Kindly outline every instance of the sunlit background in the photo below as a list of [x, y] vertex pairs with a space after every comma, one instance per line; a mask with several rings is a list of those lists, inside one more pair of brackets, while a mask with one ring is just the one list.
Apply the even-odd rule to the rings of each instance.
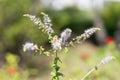
[[81, 34], [87, 29], [91, 27], [100, 27], [102, 31], [99, 31], [90, 38], [80, 45], [76, 45], [76, 47], [70, 47], [68, 53], [63, 53], [65, 52], [59, 53], [63, 62], [61, 65], [62, 66], [61, 70], [65, 75], [66, 76], [60, 79], [63, 80], [80, 80], [81, 77], [89, 70], [93, 67], [104, 57], [108, 55], [116, 56], [116, 60], [104, 65], [100, 69], [89, 76], [86, 80], [119, 80], [120, 67], [120, 11], [120, 0], [0, 0], [0, 80], [50, 80], [51, 78], [50, 73], [52, 69], [51, 66], [51, 62], [53, 58], [51, 55], [51, 57], [47, 57], [44, 55], [39, 55], [33, 56], [34, 53], [28, 52], [23, 52], [22, 48], [24, 43], [30, 41], [28, 42], [33, 42], [39, 45], [42, 45], [49, 49], [50, 46], [48, 40], [48, 36], [40, 31], [37, 26], [32, 23], [28, 18], [22, 16], [27, 13], [30, 14], [38, 16], [36, 17], [41, 17], [41, 12], [43, 12], [49, 15], [51, 19], [53, 24], [53, 28], [58, 35], [64, 30], [62, 29], [68, 28], [72, 29], [72, 36], [76, 36]]

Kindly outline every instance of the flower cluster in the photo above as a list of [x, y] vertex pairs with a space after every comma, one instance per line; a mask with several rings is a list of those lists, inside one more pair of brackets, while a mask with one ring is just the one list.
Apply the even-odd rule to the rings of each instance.
[[33, 51], [37, 52], [39, 49], [37, 45], [29, 42], [25, 43], [23, 46], [23, 50], [24, 52], [29, 51]]
[[60, 38], [57, 37], [59, 36], [54, 36], [52, 40], [52, 48], [56, 50], [61, 49], [62, 41], [62, 39]]
[[[51, 49], [49, 50], [45, 50], [42, 46], [38, 47], [36, 44], [28, 42], [23, 45], [23, 51], [35, 51], [35, 52], [39, 51], [40, 54], [46, 54], [48, 56], [51, 54], [49, 53], [54, 53], [55, 55], [54, 60], [52, 66], [54, 70], [53, 71], [52, 73], [51, 71], [52, 79], [53, 80], [59, 80], [59, 77], [64, 75], [59, 71], [61, 67], [59, 66], [59, 62], [62, 62], [59, 57], [58, 54], [57, 50], [58, 52], [59, 50], [61, 51], [64, 47], [65, 53], [67, 50], [67, 46], [71, 46], [70, 45], [74, 46], [74, 44], [82, 43], [84, 41], [92, 35], [97, 31], [101, 29], [99, 28], [94, 27], [86, 30], [85, 29], [84, 33], [76, 37], [71, 40], [67, 40], [71, 37], [72, 31], [71, 29], [67, 28], [61, 32], [60, 36], [52, 34], [54, 33], [54, 30], [52, 28], [51, 20], [47, 14], [43, 13], [40, 13], [43, 15], [43, 19], [37, 18], [33, 15], [26, 14], [23, 16], [26, 16], [30, 18], [30, 20], [34, 22], [34, 24], [38, 25], [39, 27], [39, 29], [43, 30], [41, 31], [47, 33], [49, 37], [50, 38], [48, 38], [51, 45]], [[81, 80], [83, 80], [95, 70], [102, 64], [105, 64], [110, 61], [114, 59], [116, 57], [110, 56], [106, 56], [108, 57], [103, 58], [100, 63], [100, 64], [97, 65], [92, 69], [84, 76], [83, 77]], [[86, 53], [83, 54], [81, 54], [80, 57], [82, 60], [87, 60], [90, 55]], [[107, 42], [111, 42], [112, 40], [110, 37], [107, 41]], [[13, 71], [11, 67], [10, 70], [11, 72], [14, 71], [14, 69]]]
[[74, 37], [73, 40], [75, 43], [80, 43], [84, 41], [90, 37], [92, 34], [93, 36], [93, 32], [94, 33], [99, 30], [100, 30], [100, 28], [96, 28], [94, 27], [89, 29], [88, 29], [84, 31], [84, 33], [79, 36], [78, 35], [75, 39]]
[[68, 44], [66, 43], [68, 39], [71, 35], [72, 30], [68, 28], [66, 29], [61, 33], [60, 38], [57, 37], [59, 36], [54, 36], [52, 39], [52, 48], [56, 50], [61, 49], [61, 46], [65, 46], [63, 45]]
[[[33, 15], [32, 15], [27, 14], [23, 15], [29, 17], [31, 21], [32, 21], [37, 25], [39, 26], [39, 29], [43, 30], [41, 31], [47, 33], [48, 35], [53, 49], [56, 50], [61, 49], [62, 46], [68, 46], [74, 43], [80, 43], [84, 41], [88, 38], [94, 33], [98, 30], [101, 30], [98, 28], [91, 28], [87, 30], [85, 30], [85, 31], [82, 35], [78, 36], [75, 38], [73, 38], [73, 40], [69, 42], [67, 41], [70, 36], [71, 36], [72, 30], [68, 28], [63, 31], [60, 35], [60, 39], [58, 36], [55, 36], [51, 35], [55, 32], [54, 31], [52, 28], [51, 20], [47, 14], [43, 13], [41, 13], [43, 16], [43, 21], [39, 18], [37, 18]], [[27, 48], [24, 49], [26, 50], [33, 50], [34, 49], [33, 44], [30, 45], [26, 44], [29, 45], [27, 47]], [[37, 44], [36, 47], [37, 49]], [[28, 47], [29, 46], [30, 46], [32, 47]]]
[[88, 38], [94, 33], [99, 30], [101, 29], [97, 28], [91, 28], [87, 30], [85, 30], [85, 31], [82, 35], [78, 36], [75, 38], [73, 38], [73, 41], [67, 42], [68, 38], [70, 38], [72, 31], [72, 30], [68, 28], [62, 31], [64, 32], [61, 32], [60, 37], [59, 39], [58, 36], [54, 36], [52, 39], [52, 48], [56, 50], [61, 49], [61, 46], [67, 46], [71, 45], [75, 43], [81, 43]]
[[102, 65], [103, 64], [105, 64], [114, 59], [116, 58], [113, 56], [108, 56], [104, 58], [101, 60]]

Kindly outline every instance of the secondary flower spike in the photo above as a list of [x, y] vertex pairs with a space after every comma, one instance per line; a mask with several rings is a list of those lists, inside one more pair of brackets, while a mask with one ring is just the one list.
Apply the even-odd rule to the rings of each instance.
[[48, 33], [46, 34], [50, 34], [54, 33], [54, 30], [52, 28], [51, 20], [47, 14], [43, 13], [41, 13], [43, 16], [43, 21], [39, 18], [36, 17], [36, 16], [28, 14], [24, 14], [23, 16], [25, 16], [29, 18], [30, 18], [31, 21], [39, 27], [40, 30], [41, 28], [42, 32]]
[[104, 58], [101, 60], [102, 65], [103, 64], [105, 64], [114, 59], [116, 58], [113, 56], [108, 56]]
[[72, 30], [68, 28], [66, 29], [61, 33], [61, 37], [63, 40], [63, 42], [67, 41], [68, 39], [71, 35]]
[[24, 52], [29, 51], [38, 51], [38, 46], [35, 44], [28, 42], [23, 45], [23, 50]]
[[94, 27], [89, 29], [88, 29], [84, 31], [84, 33], [79, 36], [78, 35], [75, 39], [74, 37], [73, 40], [75, 43], [80, 43], [86, 40], [87, 39], [97, 31], [101, 29], [99, 28]]

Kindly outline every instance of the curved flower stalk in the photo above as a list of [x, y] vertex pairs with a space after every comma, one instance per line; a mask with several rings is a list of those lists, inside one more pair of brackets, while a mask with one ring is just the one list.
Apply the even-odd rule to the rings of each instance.
[[36, 16], [28, 14], [23, 15], [29, 17], [32, 22], [36, 25], [37, 25], [39, 29], [43, 32], [48, 34], [49, 37], [48, 38], [51, 45], [51, 49], [47, 51], [42, 46], [38, 47], [38, 45], [33, 43], [28, 42], [23, 45], [23, 50], [24, 52], [29, 51], [33, 51], [41, 53], [39, 54], [44, 54], [48, 56], [51, 55], [52, 52], [55, 56], [54, 58], [52, 68], [53, 66], [53, 71], [51, 72], [52, 78], [52, 80], [59, 80], [59, 77], [64, 75], [59, 71], [60, 69], [60, 67], [58, 63], [61, 63], [62, 62], [59, 57], [58, 54], [58, 52], [62, 50], [63, 49], [65, 49], [65, 53], [66, 52], [68, 51], [67, 47], [71, 45], [73, 45], [77, 43], [81, 43], [82, 42], [88, 38], [94, 33], [99, 30], [101, 29], [97, 28], [91, 28], [87, 30], [85, 30], [85, 32], [81, 35], [74, 38], [72, 39], [74, 40], [69, 41], [67, 40], [71, 37], [72, 31], [71, 29], [67, 28], [61, 32], [60, 36], [56, 35], [54, 35], [54, 30], [52, 28], [51, 20], [48, 15], [42, 12], [41, 14], [43, 15], [43, 20], [39, 18], [36, 18]]
[[83, 76], [81, 80], [85, 80], [85, 78], [87, 78], [93, 71], [97, 70], [100, 66], [109, 62], [113, 60], [114, 59], [116, 58], [113, 56], [108, 56], [104, 58], [100, 61], [100, 63], [94, 67], [88, 72], [84, 75], [86, 76]]

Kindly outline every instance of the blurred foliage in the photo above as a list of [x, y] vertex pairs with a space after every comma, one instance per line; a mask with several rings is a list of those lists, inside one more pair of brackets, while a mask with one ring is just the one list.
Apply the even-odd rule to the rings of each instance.
[[120, 8], [119, 10], [120, 6], [120, 3], [114, 2], [110, 3], [109, 3], [103, 8], [102, 12], [102, 16], [106, 30], [107, 30], [109, 35], [113, 36], [115, 31], [116, 30], [118, 25], [118, 21], [120, 20], [120, 14], [119, 16], [120, 12]]
[[[87, 28], [92, 26], [92, 22], [93, 16], [91, 12], [87, 11], [83, 11], [78, 9], [79, 8], [73, 7], [69, 7], [67, 8], [66, 8], [62, 10], [58, 11], [52, 10], [47, 10], [47, 14], [48, 12], [49, 14], [53, 19], [51, 20], [53, 20], [53, 24], [59, 28], [59, 29], [63, 30], [63, 28], [68, 28], [68, 27], [72, 29], [74, 33], [78, 33], [81, 34], [79, 33]], [[53, 14], [54, 13], [56, 14]]]
[[6, 56], [6, 60], [7, 66], [9, 66], [18, 67], [19, 57], [15, 55], [10, 54], [12, 53], [7, 53]]
[[[38, 0], [32, 1], [34, 0], [1, 0], [0, 3], [0, 13], [1, 11], [0, 16], [0, 38], [1, 36], [0, 43], [0, 49], [1, 47], [3, 51], [19, 52], [18, 51], [20, 50], [21, 44], [25, 41], [26, 41], [30, 40], [38, 43], [42, 43], [46, 42], [46, 41], [45, 37], [46, 38], [44, 34], [40, 34], [42, 33], [37, 29], [37, 26], [35, 29], [35, 27], [30, 21], [25, 19], [24, 17], [23, 19], [23, 14], [26, 13], [30, 13], [28, 12], [33, 13], [29, 11], [31, 10], [33, 4]], [[44, 37], [40, 39], [39, 39], [40, 37]]]
[[0, 80], [15, 80], [13, 79], [18, 80], [22, 80], [20, 79], [24, 80], [28, 80], [29, 75], [29, 71], [28, 70], [24, 70], [24, 71], [20, 68], [18, 66], [19, 57], [15, 55], [10, 54], [12, 53], [7, 53], [6, 56], [6, 64], [2, 66], [2, 68], [0, 70]]
[[6, 58], [6, 62], [0, 69], [0, 80], [33, 80], [34, 77], [34, 80], [37, 80], [37, 78], [41, 79], [36, 75], [38, 75], [38, 71], [36, 69], [32, 68], [27, 68], [19, 67], [18, 64], [19, 60], [19, 56], [15, 55], [12, 54], [14, 53], [6, 53], [5, 60]]

